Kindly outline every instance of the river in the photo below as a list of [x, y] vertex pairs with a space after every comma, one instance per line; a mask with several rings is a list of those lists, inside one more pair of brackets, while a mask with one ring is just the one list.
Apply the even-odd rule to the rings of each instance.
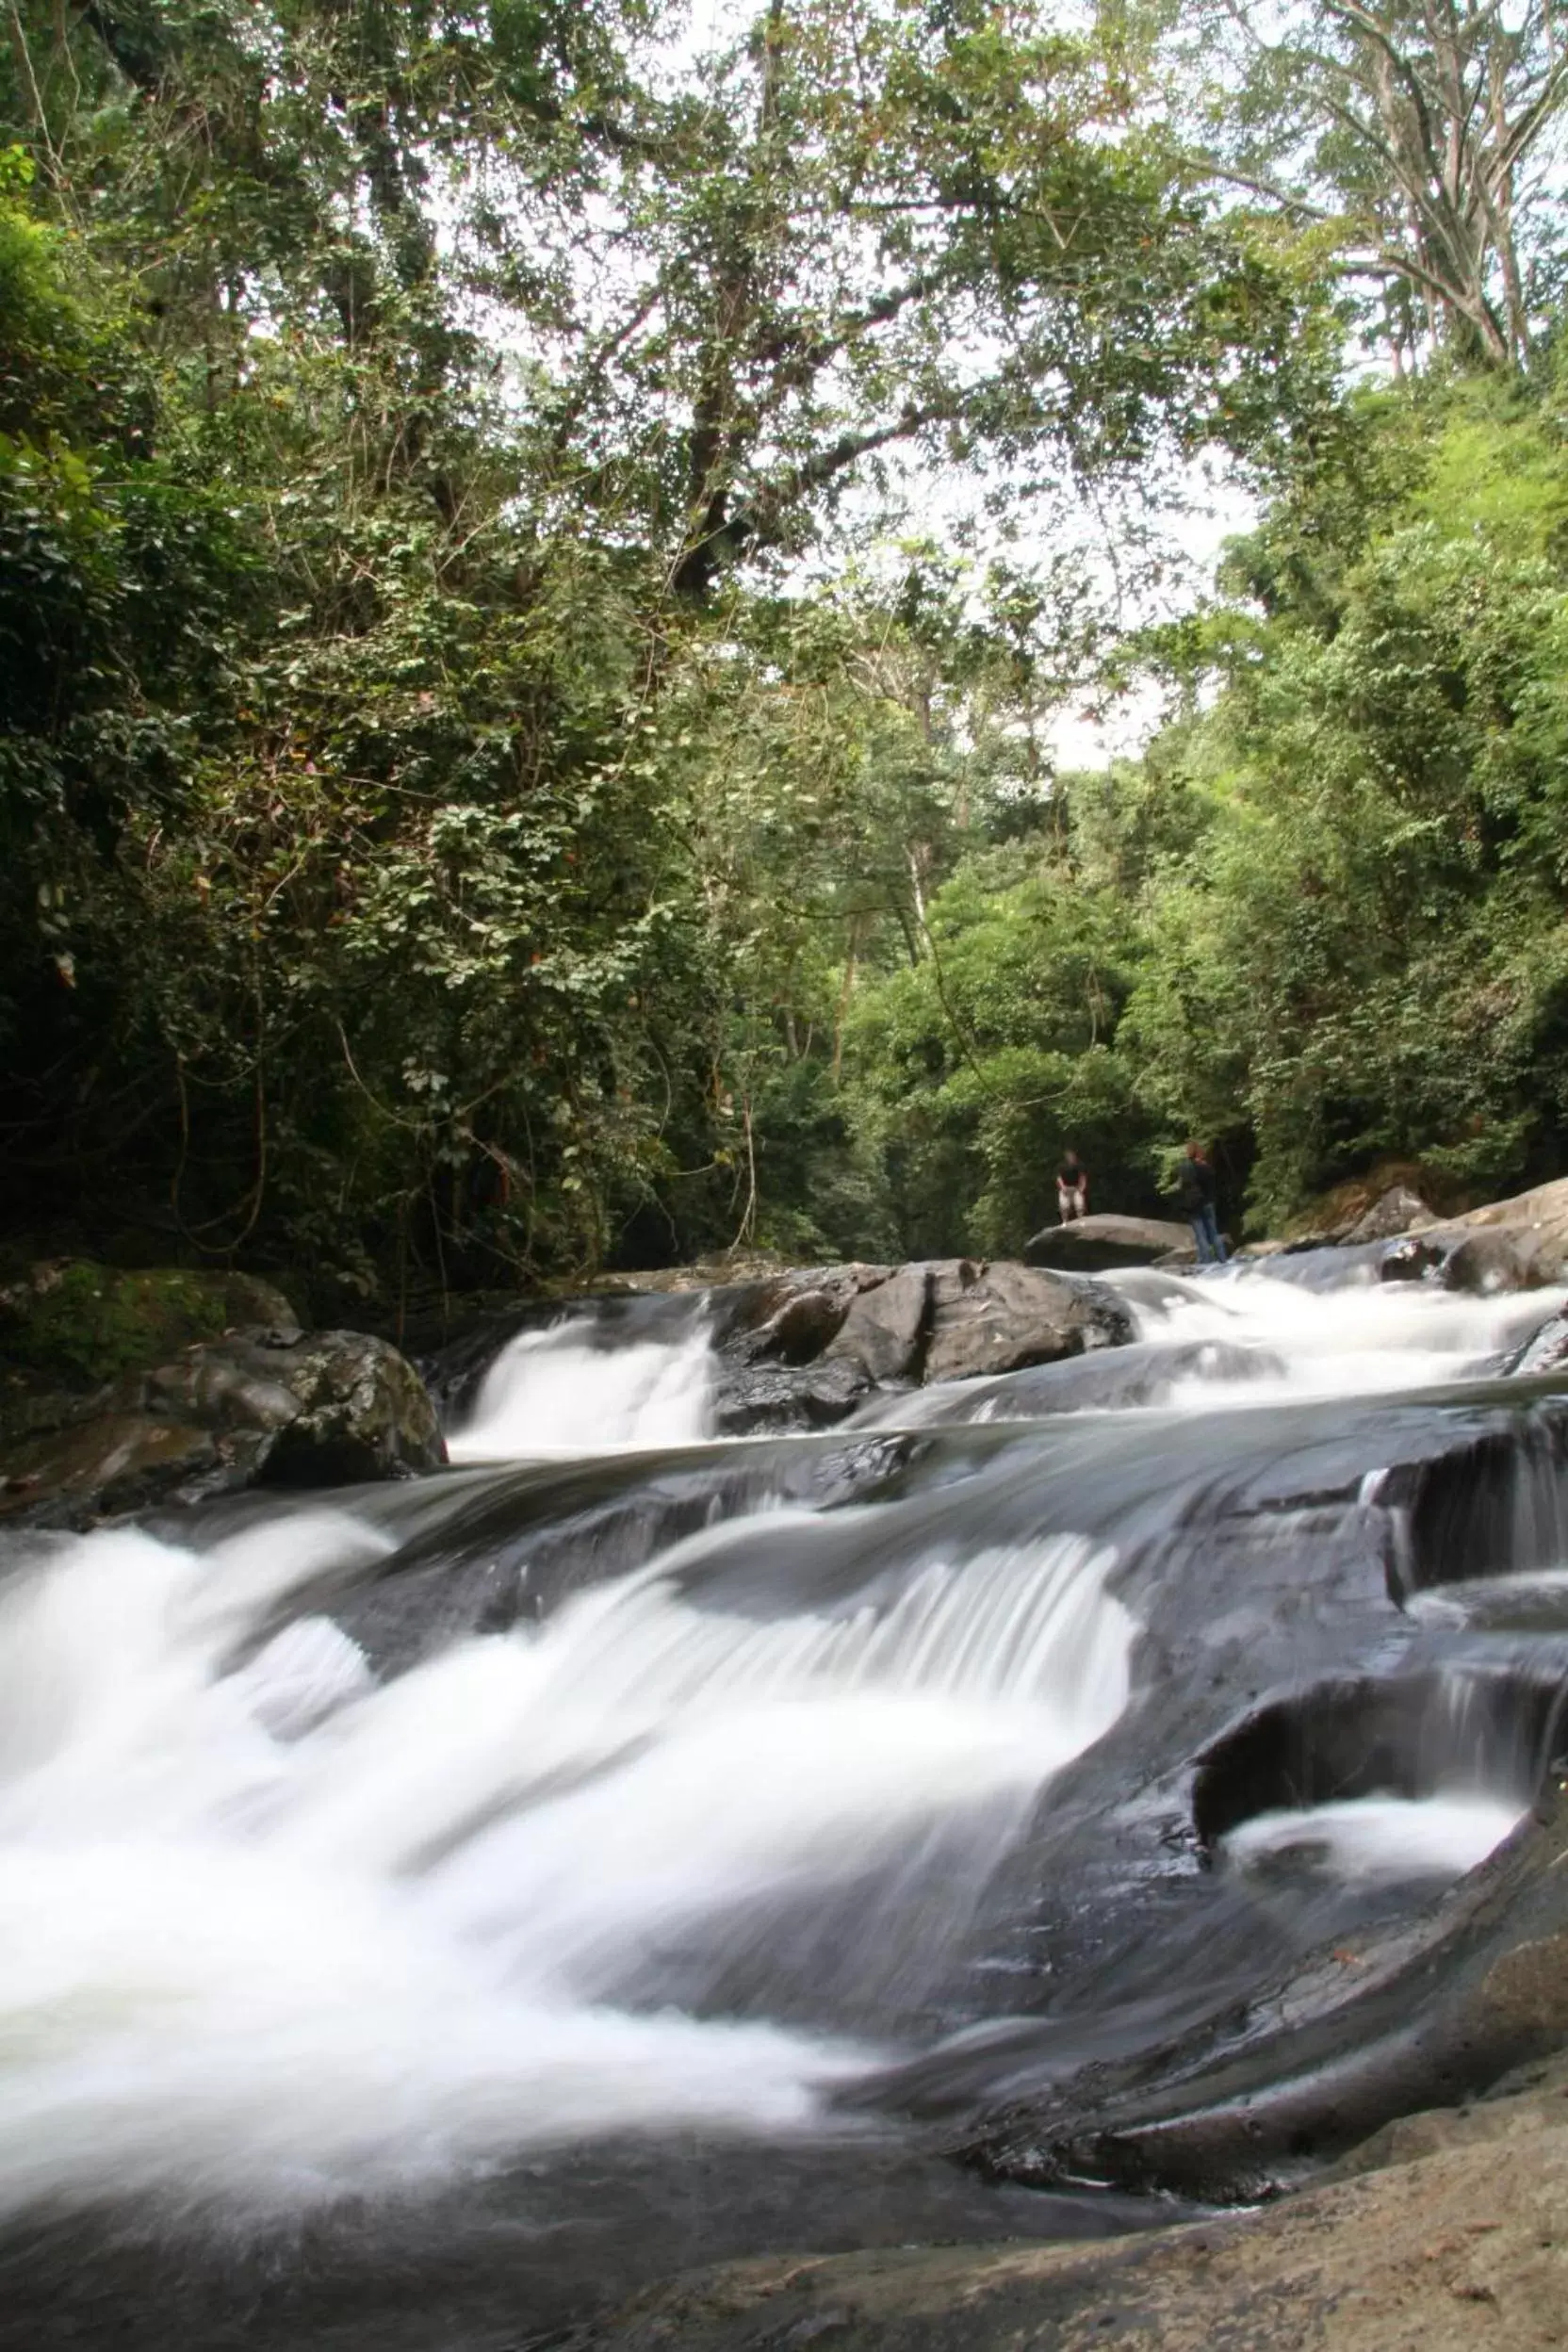
[[847, 1426], [811, 1435], [712, 1441], [710, 1320], [700, 1294], [564, 1316], [511, 1341], [467, 1400], [445, 1475], [303, 1500], [253, 1497], [78, 1539], [7, 1538], [0, 1609], [0, 2342], [489, 2352], [558, 2343], [576, 2315], [684, 2264], [769, 2246], [831, 2248], [952, 2236], [1097, 2234], [1168, 2220], [1179, 2205], [1088, 2180], [1025, 2187], [954, 2157], [1075, 2068], [1166, 2039], [1305, 1953], [1421, 1910], [1509, 1836], [1550, 1759], [1568, 1675], [1567, 1397], [1497, 1373], [1562, 1293], [1482, 1300], [1378, 1280], [1372, 1262], [1343, 1251], [1182, 1280], [1142, 1270], [1111, 1277], [1136, 1316], [1137, 1344], [1030, 1372], [880, 1398]]

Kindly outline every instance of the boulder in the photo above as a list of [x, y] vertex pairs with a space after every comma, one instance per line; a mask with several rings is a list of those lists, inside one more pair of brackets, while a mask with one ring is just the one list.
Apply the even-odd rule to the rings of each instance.
[[895, 1269], [857, 1264], [803, 1269], [715, 1295], [714, 1426], [726, 1435], [825, 1427], [842, 1419], [878, 1388], [966, 1379], [1049, 1362], [1136, 1336], [1130, 1308], [1104, 1286], [1085, 1279], [1005, 1262], [955, 1260], [910, 1264]]
[[845, 1417], [868, 1392], [873, 1378], [852, 1350], [834, 1350], [848, 1318], [865, 1297], [874, 1295], [890, 1282], [888, 1267], [855, 1264], [781, 1271], [763, 1280], [721, 1286], [712, 1292], [715, 1341], [713, 1425], [720, 1433], [731, 1435], [826, 1427]]
[[1194, 1263], [1197, 1250], [1186, 1223], [1107, 1214], [1092, 1216], [1042, 1230], [1026, 1243], [1022, 1260], [1028, 1266], [1089, 1273], [1128, 1266]]
[[74, 1399], [60, 1423], [8, 1446], [0, 1472], [0, 1514], [54, 1526], [83, 1527], [107, 1516], [171, 1501], [189, 1502], [253, 1484], [308, 1487], [416, 1475], [444, 1463], [446, 1451], [434, 1408], [413, 1366], [383, 1339], [347, 1331], [307, 1334], [285, 1324], [190, 1347], [182, 1357], [143, 1376], [127, 1376], [90, 1406]]
[[312, 1486], [412, 1476], [441, 1466], [447, 1455], [435, 1411], [415, 1368], [388, 1342], [371, 1335], [340, 1331], [308, 1334], [285, 1326], [242, 1333], [189, 1349], [180, 1361], [151, 1375], [144, 1386], [148, 1407], [157, 1413], [220, 1431], [250, 1479], [273, 1485]]
[[[1568, 1179], [1560, 1179], [1515, 1197], [1494, 1202], [1429, 1229], [1425, 1238], [1451, 1245], [1444, 1280], [1462, 1288], [1522, 1289], [1555, 1283], [1568, 1278]], [[1478, 1240], [1477, 1248], [1462, 1258], [1459, 1251], [1469, 1237], [1495, 1233], [1512, 1247], [1489, 1254], [1487, 1244]]]
[[1092, 1348], [1128, 1344], [1135, 1335], [1135, 1320], [1127, 1306], [1105, 1286], [1013, 1262], [939, 1261], [931, 1267], [931, 1330], [923, 1373], [928, 1383], [993, 1375], [1084, 1352]]
[[931, 1267], [918, 1263], [900, 1267], [884, 1282], [856, 1296], [827, 1350], [828, 1359], [847, 1361], [858, 1366], [870, 1381], [881, 1387], [918, 1379], [926, 1337], [932, 1285]]
[[1390, 1186], [1351, 1227], [1344, 1238], [1349, 1246], [1391, 1239], [1431, 1226], [1437, 1221], [1422, 1198], [1408, 1185], [1401, 1184]]
[[1446, 1254], [1441, 1278], [1447, 1288], [1481, 1295], [1518, 1291], [1534, 1287], [1552, 1278], [1537, 1268], [1541, 1247], [1538, 1236], [1527, 1227], [1479, 1227], [1466, 1233]]
[[219, 1442], [211, 1430], [130, 1408], [108, 1410], [8, 1446], [0, 1474], [0, 1520], [23, 1520], [47, 1526], [84, 1527], [102, 1517], [149, 1509], [181, 1494], [219, 1491], [229, 1482]]
[[756, 1335], [756, 1356], [795, 1364], [810, 1364], [832, 1342], [844, 1320], [853, 1296], [842, 1283], [822, 1282], [790, 1294]]

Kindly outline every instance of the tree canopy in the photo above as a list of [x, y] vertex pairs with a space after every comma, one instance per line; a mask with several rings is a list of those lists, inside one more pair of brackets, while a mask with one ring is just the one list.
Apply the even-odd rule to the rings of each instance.
[[[1223, 50], [1204, 11], [1086, 10], [1073, 28], [977, 0], [774, 0], [707, 48], [651, 8], [146, 0], [16, 4], [0, 60], [0, 982], [7, 1217], [26, 1234], [302, 1268], [324, 1301], [675, 1258], [745, 1238], [796, 1253], [1016, 1247], [1044, 1209], [1051, 1155], [1074, 1138], [1102, 1172], [1100, 1205], [1152, 1206], [1184, 1129], [1226, 1140], [1227, 1182], [1276, 1217], [1368, 1155], [1412, 1154], [1462, 1185], [1556, 1165], [1564, 474], [1551, 235], [1527, 186], [1560, 122], [1555, 17], [1543, 10], [1285, 8], [1267, 54]], [[1127, 514], [1200, 452], [1241, 469], [1263, 503], [1215, 598], [1112, 627], [1133, 538], [1054, 543], [1046, 516]], [[1065, 696], [1138, 670], [1163, 679], [1173, 716], [1142, 760], [1085, 779], [1059, 774], [1050, 727]], [[1389, 287], [1401, 381], [1370, 382], [1345, 271]], [[1399, 174], [1442, 150], [1468, 280]], [[919, 507], [958, 482], [990, 526], [962, 542]]]

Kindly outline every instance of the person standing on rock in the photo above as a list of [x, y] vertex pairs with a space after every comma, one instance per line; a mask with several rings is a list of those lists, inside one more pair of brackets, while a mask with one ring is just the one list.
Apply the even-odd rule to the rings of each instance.
[[1083, 1217], [1086, 1212], [1087, 1174], [1075, 1151], [1069, 1149], [1064, 1153], [1056, 1177], [1059, 1217], [1062, 1224]]
[[1226, 1246], [1217, 1227], [1216, 1210], [1216, 1176], [1201, 1144], [1189, 1140], [1178, 1175], [1178, 1185], [1183, 1210], [1192, 1228], [1199, 1264], [1226, 1262]]

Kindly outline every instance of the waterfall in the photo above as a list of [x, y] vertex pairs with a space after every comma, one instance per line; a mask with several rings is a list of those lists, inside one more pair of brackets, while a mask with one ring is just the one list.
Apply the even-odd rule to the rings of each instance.
[[712, 1300], [613, 1301], [474, 1349], [452, 1389], [456, 1472], [312, 1504], [258, 1494], [145, 1527], [7, 1543], [0, 1578], [0, 2222], [18, 2244], [50, 2216], [71, 2259], [136, 2232], [184, 2250], [296, 2224], [396, 2248], [407, 2214], [440, 2210], [462, 2238], [467, 2201], [489, 2195], [524, 2230], [528, 2278], [599, 2276], [607, 2177], [627, 2229], [623, 2279], [668, 2267], [670, 2203], [694, 2216], [682, 2259], [781, 2241], [760, 2179], [828, 2180], [813, 2241], [1047, 2225], [931, 2169], [919, 2127], [946, 2144], [1082, 2065], [1160, 2047], [1223, 2002], [1238, 2012], [1305, 1953], [1407, 1918], [1497, 1849], [1568, 1740], [1568, 1408], [1546, 1389], [1488, 1377], [1558, 1295], [1473, 1300], [1371, 1283], [1353, 1262], [1338, 1289], [1265, 1270], [1113, 1275], [1140, 1327], [1135, 1344], [1012, 1374], [876, 1398], [850, 1425], [717, 1446]]
[[778, 2134], [820, 2118], [820, 2092], [868, 2063], [831, 2037], [624, 2005], [671, 1936], [694, 1937], [720, 1968], [758, 1905], [803, 1903], [924, 1842], [927, 1928], [949, 1944], [973, 1906], [977, 1875], [951, 1877], [955, 1829], [988, 1869], [1035, 1789], [1113, 1721], [1125, 1701], [1132, 1618], [1102, 1591], [1112, 1555], [1073, 1540], [925, 1565], [887, 1605], [767, 1624], [715, 1612], [680, 1593], [678, 1574], [714, 1547], [708, 1535], [503, 1640], [469, 1641], [382, 1689], [330, 1621], [306, 1615], [257, 1649], [245, 1637], [285, 1595], [345, 1555], [376, 1558], [385, 1544], [351, 1518], [314, 1514], [251, 1530], [202, 1557], [135, 1532], [87, 1537], [13, 1580], [0, 1609], [0, 2207], [151, 2191], [179, 2209], [226, 2203], [258, 2213], [398, 2186], [587, 2135], [695, 2125]]
[[692, 1443], [707, 1435], [710, 1382], [710, 1341], [707, 1326], [697, 1319], [679, 1337], [641, 1337], [609, 1348], [578, 1320], [567, 1320], [543, 1331], [524, 1331], [510, 1342], [485, 1374], [474, 1403], [448, 1439], [452, 1461], [537, 1458]]

